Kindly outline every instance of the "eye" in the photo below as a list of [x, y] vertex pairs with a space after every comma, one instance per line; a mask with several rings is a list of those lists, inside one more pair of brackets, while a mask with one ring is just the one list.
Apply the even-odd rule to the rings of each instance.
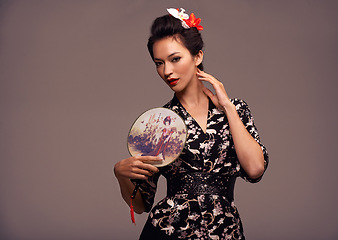
[[177, 62], [182, 58], [180, 57], [174, 57], [172, 60], [172, 62]]
[[156, 67], [160, 67], [158, 66], [162, 65], [162, 62], [155, 62]]

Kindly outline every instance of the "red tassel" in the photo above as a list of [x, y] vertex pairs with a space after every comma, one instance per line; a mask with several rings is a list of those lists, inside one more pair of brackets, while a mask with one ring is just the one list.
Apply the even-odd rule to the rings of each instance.
[[134, 213], [133, 206], [132, 204], [133, 198], [131, 197], [130, 211], [132, 223], [135, 225], [136, 225]]

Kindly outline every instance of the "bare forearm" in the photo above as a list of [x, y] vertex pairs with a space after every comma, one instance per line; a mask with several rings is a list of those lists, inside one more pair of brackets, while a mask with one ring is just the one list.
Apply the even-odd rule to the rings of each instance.
[[242, 167], [248, 175], [249, 177], [254, 179], [259, 177], [263, 174], [264, 170], [264, 159], [263, 152], [260, 146], [250, 134], [245, 127], [242, 122], [236, 110], [235, 106], [230, 102], [224, 109], [226, 113], [229, 122], [230, 130], [232, 135], [237, 156], [240, 163]]

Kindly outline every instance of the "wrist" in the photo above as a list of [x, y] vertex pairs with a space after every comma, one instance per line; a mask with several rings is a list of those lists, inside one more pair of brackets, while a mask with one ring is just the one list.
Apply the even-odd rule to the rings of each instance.
[[222, 108], [223, 110], [226, 114], [233, 111], [236, 111], [236, 108], [234, 104], [230, 101], [226, 103], [227, 104], [222, 105]]

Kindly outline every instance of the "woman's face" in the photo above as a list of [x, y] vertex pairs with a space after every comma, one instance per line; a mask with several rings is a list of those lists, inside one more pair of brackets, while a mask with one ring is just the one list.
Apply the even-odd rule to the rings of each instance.
[[179, 40], [172, 37], [168, 37], [157, 41], [153, 45], [154, 61], [156, 65], [157, 71], [160, 76], [169, 86], [173, 91], [178, 92], [186, 89], [193, 81], [197, 81], [196, 71], [198, 66], [200, 62], [198, 57], [193, 57], [188, 50]]

